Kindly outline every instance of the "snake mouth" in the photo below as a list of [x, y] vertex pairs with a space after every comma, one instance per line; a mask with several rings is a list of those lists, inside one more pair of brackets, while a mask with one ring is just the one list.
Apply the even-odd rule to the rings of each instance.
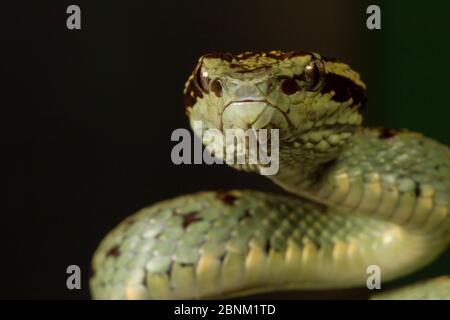
[[227, 103], [223, 109], [222, 114], [223, 114], [228, 107], [235, 104], [237, 105], [241, 105], [255, 103], [264, 103], [268, 105], [270, 105], [270, 104], [267, 100], [263, 99], [243, 99], [241, 100], [234, 100]]
[[[290, 128], [292, 125], [287, 116], [281, 109], [275, 106], [265, 99], [244, 99], [240, 100], [230, 101], [223, 109], [221, 120], [222, 129], [233, 128], [249, 129], [250, 128], [258, 130], [259, 129], [264, 129], [270, 126], [274, 119], [275, 113], [280, 113]], [[278, 126], [274, 125], [275, 129]]]
[[237, 128], [244, 129], [248, 129], [253, 127], [256, 122], [261, 122], [261, 118], [264, 118], [267, 123], [271, 121], [272, 115], [273, 112], [268, 108], [269, 104], [266, 100], [246, 99], [244, 100], [230, 101], [225, 107], [222, 114], [222, 122], [225, 129]]

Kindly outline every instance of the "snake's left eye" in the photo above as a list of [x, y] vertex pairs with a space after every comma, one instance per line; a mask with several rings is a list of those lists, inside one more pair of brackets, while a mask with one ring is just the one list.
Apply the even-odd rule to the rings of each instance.
[[309, 91], [310, 90], [316, 90], [322, 84], [325, 77], [325, 66], [322, 60], [318, 59], [314, 60], [307, 64], [304, 70], [304, 79], [307, 85]]
[[206, 93], [208, 93], [209, 92], [210, 80], [208, 72], [203, 64], [204, 63], [199, 63], [195, 69], [194, 73], [194, 77], [195, 83], [200, 90]]

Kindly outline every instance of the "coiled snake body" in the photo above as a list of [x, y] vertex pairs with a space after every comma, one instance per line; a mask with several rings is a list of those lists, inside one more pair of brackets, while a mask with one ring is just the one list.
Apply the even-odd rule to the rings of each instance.
[[[322, 57], [316, 53], [271, 51], [236, 55], [226, 54], [209, 54], [202, 57], [185, 86], [186, 109], [192, 124], [200, 120], [204, 129], [216, 129], [223, 133], [227, 129], [279, 129], [279, 171], [269, 178], [288, 192], [284, 195], [269, 194], [257, 191], [202, 192], [157, 203], [132, 215], [107, 235], [98, 248], [93, 259], [93, 275], [90, 281], [93, 298], [131, 299], [214, 298], [229, 297], [273, 290], [300, 289], [328, 289], [366, 286], [369, 266], [379, 267], [383, 282], [408, 274], [428, 264], [447, 248], [450, 237], [449, 203], [450, 199], [450, 149], [416, 132], [361, 128], [361, 110], [365, 103], [365, 86], [357, 73], [346, 64]], [[450, 279], [445, 276], [385, 294], [380, 298], [450, 298]], [[263, 164], [232, 165], [238, 170], [259, 171]], [[217, 141], [203, 139], [205, 146], [210, 149]]]

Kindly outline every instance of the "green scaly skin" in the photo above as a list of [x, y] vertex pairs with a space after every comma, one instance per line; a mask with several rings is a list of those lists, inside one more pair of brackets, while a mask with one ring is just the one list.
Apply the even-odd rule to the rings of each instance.
[[[367, 268], [373, 264], [380, 268], [383, 282], [408, 274], [428, 264], [447, 248], [450, 238], [449, 204], [450, 200], [450, 151], [447, 147], [417, 133], [379, 129], [360, 128], [365, 86], [357, 74], [345, 64], [324, 58], [316, 53], [271, 51], [267, 53], [217, 54], [203, 56], [186, 85], [185, 91], [187, 112], [191, 122], [201, 121], [204, 129], [215, 129], [222, 133], [227, 129], [280, 129], [279, 173], [268, 177], [288, 192], [284, 195], [269, 194], [257, 191], [202, 192], [157, 203], [132, 215], [107, 235], [98, 248], [93, 259], [93, 275], [90, 284], [93, 297], [100, 299], [179, 299], [224, 298], [275, 290], [310, 289], [314, 290], [365, 287], [368, 276]], [[374, 297], [381, 299], [418, 298], [450, 298], [450, 278], [442, 277]], [[238, 170], [259, 172], [262, 166], [258, 164], [233, 165]], [[204, 144], [210, 150], [217, 150], [217, 140], [205, 139]], [[222, 155], [233, 152], [227, 144]]]

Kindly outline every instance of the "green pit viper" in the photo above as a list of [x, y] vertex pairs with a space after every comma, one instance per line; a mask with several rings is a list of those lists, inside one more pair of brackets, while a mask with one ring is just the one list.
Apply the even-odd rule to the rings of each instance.
[[[417, 133], [408, 131], [361, 127], [362, 111], [366, 101], [365, 86], [359, 75], [346, 64], [314, 53], [270, 51], [266, 52], [247, 52], [236, 55], [221, 53], [203, 55], [185, 85], [186, 111], [192, 126], [195, 121], [201, 121], [204, 129], [216, 129], [223, 133], [227, 129], [279, 129], [279, 171], [268, 178], [285, 190], [285, 194], [272, 194], [249, 190], [221, 192], [208, 191], [179, 197], [152, 205], [127, 218], [106, 236], [99, 246], [93, 258], [90, 286], [93, 299], [193, 299], [233, 297], [269, 291], [338, 289], [366, 286], [369, 266], [379, 266], [382, 283], [408, 274], [428, 264], [447, 248], [450, 238], [450, 148]], [[450, 298], [450, 277], [443, 276], [379, 295], [374, 298]], [[238, 170], [258, 172], [262, 164], [232, 165]], [[203, 139], [206, 148], [216, 142]]]

